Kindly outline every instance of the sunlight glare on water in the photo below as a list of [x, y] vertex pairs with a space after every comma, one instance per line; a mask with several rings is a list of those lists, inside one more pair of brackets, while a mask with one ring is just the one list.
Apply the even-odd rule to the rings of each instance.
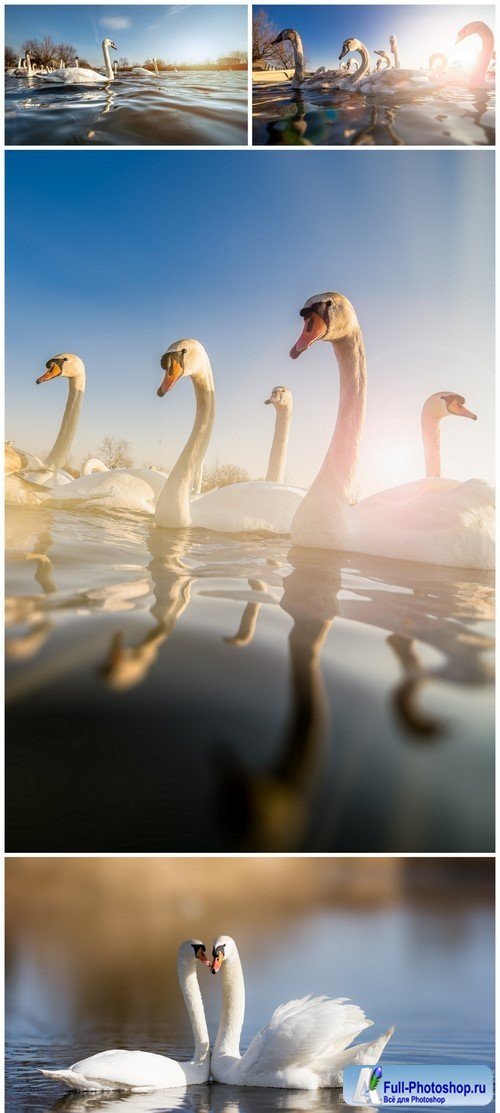
[[8, 844], [18, 849], [135, 851], [246, 850], [402, 851], [491, 850], [493, 813], [492, 664], [492, 581], [490, 575], [330, 552], [290, 550], [288, 539], [161, 530], [136, 515], [52, 510], [9, 510], [7, 521]]
[[228, 145], [247, 144], [247, 72], [211, 71], [200, 70], [180, 73], [168, 72], [159, 76], [119, 76], [105, 88], [60, 87], [41, 80], [6, 77], [5, 103], [6, 119], [6, 143], [17, 145], [55, 144], [60, 145]]

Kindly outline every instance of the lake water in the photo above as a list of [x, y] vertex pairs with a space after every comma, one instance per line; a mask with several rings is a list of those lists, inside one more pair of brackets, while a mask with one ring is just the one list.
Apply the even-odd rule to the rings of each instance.
[[10, 851], [232, 851], [447, 852], [493, 851], [493, 789], [492, 576], [345, 554], [290, 549], [286, 538], [232, 537], [200, 531], [166, 531], [136, 515], [39, 509], [7, 511], [7, 846]]
[[431, 97], [397, 102], [391, 97], [384, 102], [368, 94], [329, 93], [319, 89], [293, 90], [289, 83], [253, 85], [253, 143], [259, 145], [302, 146], [331, 145], [335, 146], [412, 145], [481, 146], [495, 144], [495, 94], [490, 92], [447, 91]]
[[158, 76], [119, 76], [106, 87], [100, 89], [50, 85], [46, 79], [5, 78], [6, 143], [13, 145], [247, 145], [247, 72], [201, 71], [170, 73]]
[[[244, 1049], [280, 1002], [308, 993], [351, 997], [374, 1022], [373, 1034], [397, 1027], [382, 1060], [394, 1063], [493, 1064], [494, 915], [492, 906], [449, 895], [442, 906], [402, 904], [377, 910], [328, 909], [286, 919], [265, 930], [265, 947], [258, 928], [237, 931], [246, 979], [246, 1011], [242, 1042]], [[61, 947], [47, 939], [45, 949], [26, 923], [26, 931], [8, 944], [6, 986], [7, 1021], [6, 1108], [12, 1113], [56, 1113], [101, 1110], [105, 1113], [168, 1113], [172, 1110], [195, 1110], [201, 1113], [269, 1113], [275, 1110], [345, 1110], [339, 1089], [313, 1093], [241, 1088], [214, 1084], [148, 1095], [114, 1096], [71, 1094], [37, 1074], [38, 1067], [63, 1068], [87, 1054], [113, 1047], [139, 1048], [187, 1059], [192, 1051], [182, 1001], [174, 980], [166, 985], [164, 967], [175, 968], [175, 952], [164, 955], [156, 978], [165, 986], [161, 1002], [126, 990], [134, 974], [134, 958], [122, 985], [101, 973], [98, 987], [90, 985], [75, 961], [69, 962]], [[212, 1043], [217, 1029], [220, 1003], [220, 982], [200, 967], [200, 980]]]

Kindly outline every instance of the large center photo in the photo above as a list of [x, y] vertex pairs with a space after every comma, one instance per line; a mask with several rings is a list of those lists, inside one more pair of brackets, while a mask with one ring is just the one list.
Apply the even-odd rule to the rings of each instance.
[[7, 585], [7, 849], [19, 852], [156, 852], [169, 851], [484, 852], [493, 851], [493, 221], [494, 155], [487, 152], [319, 152], [305, 160], [285, 152], [32, 151], [7, 153], [6, 567]]

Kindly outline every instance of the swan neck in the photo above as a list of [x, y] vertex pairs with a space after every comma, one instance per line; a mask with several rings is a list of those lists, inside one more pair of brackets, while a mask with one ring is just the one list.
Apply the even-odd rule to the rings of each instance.
[[292, 41], [294, 60], [294, 82], [298, 82], [302, 84], [305, 76], [304, 71], [304, 58], [303, 45], [300, 36], [296, 33], [295, 37]]
[[276, 409], [276, 416], [273, 440], [271, 448], [266, 477], [266, 481], [282, 484], [284, 479], [286, 465], [288, 441], [292, 416], [292, 411], [290, 407], [286, 409]]
[[363, 43], [360, 43], [358, 47], [356, 48], [361, 57], [361, 63], [358, 69], [351, 75], [357, 80], [366, 74], [370, 72], [370, 65], [371, 65], [369, 52]]
[[193, 488], [199, 481], [200, 473], [210, 440], [215, 417], [215, 392], [212, 371], [207, 357], [203, 370], [191, 376], [195, 393], [196, 403], [195, 418], [191, 434], [183, 450], [165, 483], [159, 498], [156, 511], [156, 521], [161, 526], [174, 528], [185, 527], [191, 525], [190, 499]]
[[103, 50], [104, 59], [106, 74], [109, 79], [113, 79], [114, 75], [109, 56], [109, 51], [107, 45], [103, 44], [102, 48]]
[[490, 29], [484, 25], [479, 25], [476, 29], [481, 39], [481, 49], [471, 74], [469, 81], [470, 86], [480, 85], [484, 83], [486, 77], [486, 73], [492, 56], [494, 45], [494, 38]]
[[179, 966], [179, 982], [191, 1024], [194, 1038], [194, 1060], [198, 1062], [206, 1059], [209, 1054], [209, 1037], [202, 998], [196, 970], [187, 970]]
[[422, 431], [426, 474], [427, 478], [434, 477], [438, 479], [441, 475], [440, 428], [439, 421], [427, 415], [422, 415]]
[[222, 986], [222, 1005], [220, 1022], [214, 1049], [214, 1055], [224, 1055], [239, 1058], [240, 1052], [240, 1038], [244, 1019], [245, 1001], [244, 978], [240, 959], [237, 951], [229, 961], [224, 962], [221, 970]]
[[331, 442], [321, 469], [310, 490], [327, 481], [329, 493], [339, 497], [343, 504], [351, 502], [359, 449], [359, 443], [364, 423], [366, 403], [366, 359], [361, 331], [358, 325], [346, 337], [332, 342], [339, 368], [340, 390], [338, 414]]
[[46, 466], [56, 469], [64, 467], [68, 460], [71, 448], [75, 438], [82, 405], [85, 387], [85, 373], [68, 379], [68, 396], [59, 432], [55, 442], [45, 461]]

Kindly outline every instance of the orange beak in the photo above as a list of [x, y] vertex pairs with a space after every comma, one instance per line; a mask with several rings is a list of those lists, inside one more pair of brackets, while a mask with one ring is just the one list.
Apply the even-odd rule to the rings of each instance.
[[36, 379], [36, 384], [38, 385], [44, 382], [54, 378], [60, 376], [62, 372], [60, 367], [56, 362], [52, 362], [46, 371], [43, 375]]
[[321, 317], [313, 311], [306, 317], [301, 335], [289, 353], [292, 359], [296, 359], [304, 351], [311, 347], [316, 341], [321, 339], [326, 334], [327, 326]]
[[195, 957], [206, 966], [211, 968], [212, 964], [210, 960], [206, 957], [206, 952], [199, 949]]
[[221, 968], [222, 962], [222, 955], [219, 954], [213, 958], [211, 965], [212, 973], [217, 974]]
[[166, 362], [165, 373], [163, 380], [157, 391], [158, 397], [162, 397], [173, 388], [176, 382], [183, 375], [183, 369], [180, 363], [174, 358], [168, 358]]
[[471, 419], [476, 421], [478, 416], [468, 409], [462, 404], [456, 401], [452, 405], [452, 412], [459, 416], [463, 416]]

